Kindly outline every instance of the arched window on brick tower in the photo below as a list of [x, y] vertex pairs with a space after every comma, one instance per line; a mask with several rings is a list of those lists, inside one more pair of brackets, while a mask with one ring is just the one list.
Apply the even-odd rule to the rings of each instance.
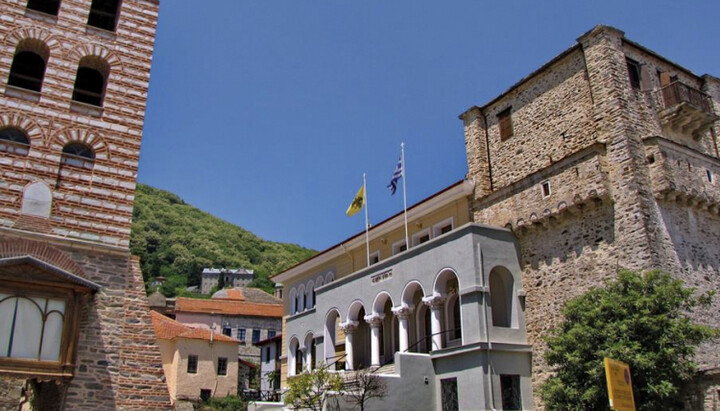
[[30, 144], [29, 138], [27, 136], [22, 130], [14, 127], [5, 127], [0, 129], [0, 152], [11, 153], [21, 155], [27, 155], [29, 150]]
[[27, 39], [18, 43], [11, 67], [8, 79], [8, 85], [33, 91], [40, 92], [42, 87], [47, 61], [49, 57], [49, 48], [42, 42], [35, 39]]
[[93, 0], [91, 6], [87, 24], [99, 28], [110, 31], [115, 31], [119, 13], [120, 0]]
[[39, 11], [51, 15], [57, 16], [58, 14], [60, 4], [60, 0], [29, 0], [27, 4], [27, 8], [32, 10]]
[[64, 146], [61, 160], [61, 164], [70, 166], [89, 169], [93, 168], [95, 158], [95, 154], [92, 148], [83, 143], [77, 142], [71, 142]]
[[104, 99], [107, 80], [109, 76], [110, 69], [108, 64], [99, 57], [91, 56], [86, 56], [81, 59], [78, 67], [72, 98], [75, 101], [101, 107]]

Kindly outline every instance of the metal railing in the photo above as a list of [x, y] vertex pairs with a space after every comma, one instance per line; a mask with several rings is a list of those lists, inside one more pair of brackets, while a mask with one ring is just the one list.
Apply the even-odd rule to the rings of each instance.
[[[432, 345], [432, 336], [439, 335], [449, 333], [453, 333], [457, 330], [460, 330], [460, 328], [454, 328], [452, 329], [442, 330], [436, 333], [427, 335], [414, 343], [413, 345], [409, 346], [406, 350], [402, 351], [403, 353], [408, 352], [418, 352], [413, 350], [422, 343], [428, 342], [428, 339]], [[382, 364], [383, 366], [389, 364], [394, 363], [394, 355], [387, 360]], [[426, 354], [427, 353], [433, 350], [427, 350]]]
[[675, 81], [660, 89], [661, 98], [665, 109], [682, 103], [687, 103], [699, 110], [711, 114], [713, 113], [712, 102], [709, 96], [701, 91], [677, 81]]

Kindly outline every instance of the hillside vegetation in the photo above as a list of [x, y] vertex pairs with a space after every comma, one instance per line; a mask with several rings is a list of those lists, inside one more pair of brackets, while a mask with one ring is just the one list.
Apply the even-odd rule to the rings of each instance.
[[252, 285], [272, 292], [273, 283], [267, 277], [312, 256], [316, 252], [298, 245], [266, 241], [243, 229], [187, 204], [175, 194], [142, 184], [137, 184], [130, 247], [132, 254], [139, 256], [144, 279], [147, 285], [157, 276], [166, 276], [166, 284], [161, 290], [166, 296], [174, 296], [182, 288], [191, 285], [199, 285], [202, 269], [206, 267], [223, 268], [237, 268], [242, 267], [255, 270], [255, 280]]

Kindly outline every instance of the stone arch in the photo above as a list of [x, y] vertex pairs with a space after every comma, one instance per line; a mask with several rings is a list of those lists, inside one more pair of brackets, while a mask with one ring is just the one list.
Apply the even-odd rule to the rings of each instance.
[[305, 302], [305, 286], [306, 285], [302, 284], [298, 286], [297, 293], [297, 302], [296, 307], [298, 312], [306, 311], [304, 310], [306, 309]]
[[30, 240], [16, 239], [0, 239], [0, 259], [29, 256], [53, 266], [83, 278], [86, 278], [85, 273], [75, 261], [62, 251], [56, 248], [43, 243]]
[[50, 146], [59, 152], [70, 142], [79, 142], [87, 145], [95, 152], [95, 160], [108, 160], [110, 157], [110, 151], [108, 146], [103, 137], [94, 131], [89, 129], [71, 128], [66, 128], [56, 133], [52, 138], [50, 142]]
[[27, 184], [23, 190], [21, 210], [21, 214], [46, 218], [50, 217], [52, 206], [52, 190], [45, 182], [38, 181]]
[[289, 309], [290, 311], [290, 315], [296, 314], [297, 310], [297, 305], [296, 294], [297, 292], [295, 288], [293, 288], [295, 287], [291, 288], [288, 294], [289, 301], [290, 305]]
[[360, 310], [365, 311], [364, 303], [360, 300], [354, 300], [350, 305], [348, 309], [347, 318], [348, 321], [364, 321], [364, 319], [359, 317]]
[[319, 275], [315, 281], [316, 288], [319, 288], [325, 284], [324, 279], [325, 278], [321, 275]]
[[453, 292], [457, 293], [460, 287], [459, 278], [457, 272], [453, 269], [449, 267], [444, 267], [436, 276], [434, 282], [433, 288], [434, 294], [438, 294], [443, 297], [445, 297], [449, 294]]
[[419, 281], [412, 280], [404, 288], [402, 294], [401, 300], [403, 305], [410, 307], [414, 306], [413, 301], [413, 297], [418, 290], [419, 290], [424, 297], [426, 294], [422, 285]]
[[123, 69], [122, 60], [113, 52], [107, 48], [97, 43], [82, 43], [77, 45], [67, 53], [67, 58], [73, 62], [74, 66], [77, 66], [83, 58], [92, 57], [102, 60], [109, 66], [110, 72], [115, 71], [122, 71]]
[[492, 325], [496, 327], [506, 327], [508, 328], [513, 326], [516, 308], [514, 302], [514, 279], [510, 271], [506, 268], [502, 266], [496, 266], [490, 272], [488, 280], [489, 287], [490, 303], [492, 318]]
[[36, 143], [44, 144], [45, 134], [41, 126], [38, 125], [35, 121], [30, 118], [26, 117], [19, 113], [11, 111], [6, 111], [1, 113], [0, 114], [0, 129], [7, 127], [14, 127], [24, 131], [30, 141], [31, 148]]
[[392, 307], [393, 303], [392, 298], [389, 293], [385, 291], [381, 291], [381, 292], [377, 294], [373, 303], [372, 308], [372, 314], [383, 314], [384, 309], [387, 301], [389, 301]]
[[316, 364], [315, 339], [314, 335], [312, 331], [308, 331], [305, 335], [303, 340], [303, 344], [305, 357], [303, 361], [306, 369], [310, 370], [315, 368]]
[[329, 365], [331, 362], [335, 361], [336, 353], [335, 348], [339, 341], [338, 329], [341, 317], [340, 311], [336, 308], [332, 308], [326, 313], [323, 333], [324, 337], [323, 341], [324, 351], [324, 362]]
[[327, 272], [325, 276], [325, 284], [327, 284], [333, 281], [334, 279], [334, 274], [331, 272]]
[[311, 280], [307, 283], [306, 288], [306, 297], [305, 295], [306, 306], [309, 310], [315, 306], [315, 285], [313, 280]]
[[48, 49], [50, 55], [61, 53], [61, 44], [50, 32], [39, 27], [33, 26], [35, 27], [27, 27], [19, 28], [10, 32], [4, 37], [3, 42], [6, 46], [10, 47], [14, 50], [22, 41], [33, 40], [43, 43]]
[[300, 345], [298, 337], [294, 335], [289, 339], [288, 348], [288, 375], [290, 376], [297, 375], [302, 370], [302, 366], [297, 367], [299, 361], [302, 365], [302, 358], [298, 358], [299, 351]]

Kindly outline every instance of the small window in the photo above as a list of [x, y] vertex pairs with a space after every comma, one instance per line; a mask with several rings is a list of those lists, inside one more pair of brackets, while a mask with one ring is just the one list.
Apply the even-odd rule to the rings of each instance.
[[87, 24], [99, 28], [110, 31], [115, 31], [119, 12], [120, 0], [93, 0], [91, 6]]
[[195, 374], [197, 373], [198, 361], [198, 356], [196, 355], [189, 355], [188, 358], [187, 373], [191, 374]]
[[217, 369], [217, 375], [223, 375], [221, 376], [227, 375], [227, 358], [221, 357], [218, 358]]
[[544, 198], [547, 197], [549, 197], [551, 194], [551, 189], [550, 182], [548, 181], [546, 181], [541, 184], [542, 189], [542, 194]]
[[41, 91], [46, 65], [45, 59], [33, 51], [19, 51], [14, 56], [8, 79], [8, 85], [17, 87], [37, 92]]
[[708, 180], [708, 182], [713, 183], [714, 183], [714, 177], [712, 171], [708, 169], [706, 169], [706, 176]]
[[268, 330], [268, 333], [267, 338], [271, 338], [276, 336], [276, 331], [274, 330]]
[[222, 330], [222, 334], [226, 336], [231, 336], [231, 327], [228, 326], [224, 326]]
[[95, 155], [92, 149], [83, 143], [73, 142], [67, 144], [63, 149], [63, 153], [61, 159], [62, 163], [69, 166], [92, 169], [94, 163]]
[[238, 335], [237, 339], [243, 342], [245, 342], [246, 334], [246, 329], [242, 328], [238, 328]]
[[103, 103], [106, 86], [106, 82], [109, 75], [110, 69], [109, 65], [103, 60], [97, 57], [91, 56], [86, 56], [80, 60], [76, 76], [72, 98], [75, 101], [100, 107], [102, 107]]
[[200, 395], [201, 401], [205, 402], [209, 401], [212, 395], [212, 391], [209, 389], [201, 389], [200, 391]]
[[378, 263], [380, 260], [380, 254], [378, 250], [370, 255], [369, 262], [370, 260], [370, 265], [372, 265]]
[[392, 249], [393, 255], [395, 255], [402, 252], [407, 250], [407, 245], [405, 241], [403, 239], [403, 241], [393, 244]]
[[257, 329], [253, 329], [252, 334], [252, 343], [257, 343], [259, 340], [260, 342], [260, 334], [261, 330]]
[[431, 230], [427, 229], [413, 235], [412, 242], [414, 246], [424, 243], [430, 240], [430, 231]]
[[500, 381], [502, 401], [502, 410], [518, 410], [522, 409], [521, 393], [520, 388], [520, 375], [500, 375]]
[[641, 74], [640, 65], [637, 61], [627, 58], [626, 60], [630, 84], [633, 89], [639, 90], [641, 85]]
[[51, 15], [57, 16], [60, 4], [60, 0], [29, 0], [27, 4], [27, 8], [32, 10], [39, 11]]
[[505, 140], [511, 138], [514, 134], [511, 112], [513, 111], [511, 107], [504, 110], [497, 115], [500, 133], [501, 140]]
[[12, 127], [7, 127], [0, 130], [0, 152], [4, 152], [22, 155], [27, 155], [29, 150], [30, 143], [26, 134], [20, 129]]
[[453, 218], [449, 218], [437, 224], [433, 227], [433, 236], [436, 237], [449, 232], [452, 231], [453, 227]]

